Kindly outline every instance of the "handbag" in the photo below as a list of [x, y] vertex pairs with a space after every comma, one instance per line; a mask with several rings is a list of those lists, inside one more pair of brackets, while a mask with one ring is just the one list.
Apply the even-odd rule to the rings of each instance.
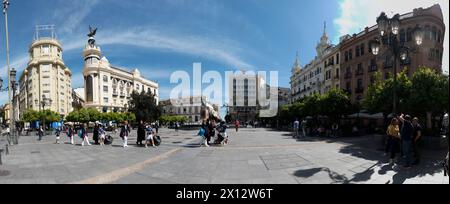
[[204, 128], [200, 128], [198, 135], [199, 136], [204, 137], [205, 136], [205, 132], [206, 132]]

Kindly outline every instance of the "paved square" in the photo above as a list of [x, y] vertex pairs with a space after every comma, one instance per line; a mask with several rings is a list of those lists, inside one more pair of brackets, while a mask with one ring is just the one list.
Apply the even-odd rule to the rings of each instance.
[[[67, 144], [67, 138], [63, 138], [65, 144], [54, 144], [54, 136], [46, 136], [42, 142], [36, 141], [37, 137], [20, 137], [20, 145], [11, 147], [11, 154], [3, 157], [4, 164], [0, 166], [0, 183], [112, 183], [121, 184], [125, 183], [146, 184], [267, 184], [357, 184], [449, 184], [448, 177], [444, 177], [440, 163], [445, 151], [424, 150], [422, 164], [411, 169], [387, 165], [388, 159], [374, 145], [375, 143], [372, 136], [353, 138], [328, 139], [324, 138], [308, 138], [300, 140], [293, 139], [288, 132], [280, 132], [267, 129], [242, 129], [237, 133], [232, 130], [228, 133], [230, 137], [230, 144], [224, 147], [213, 146], [209, 147], [200, 147], [201, 138], [195, 136], [197, 131], [181, 131], [177, 133], [168, 129], [161, 129], [162, 145], [156, 148], [145, 148], [136, 146], [135, 131], [130, 138], [128, 148], [123, 148], [121, 139], [116, 136], [112, 146], [84, 146]], [[80, 139], [76, 138], [79, 145]]]

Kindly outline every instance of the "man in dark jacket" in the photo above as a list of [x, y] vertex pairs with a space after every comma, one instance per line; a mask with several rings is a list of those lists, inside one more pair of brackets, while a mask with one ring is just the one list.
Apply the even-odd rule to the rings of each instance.
[[146, 133], [145, 129], [146, 129], [144, 122], [141, 119], [139, 126], [138, 125], [137, 136], [137, 140], [136, 144], [139, 145], [143, 145], [142, 141], [146, 140], [145, 139]]
[[93, 138], [95, 146], [96, 145], [97, 145], [99, 144], [98, 140], [99, 142], [99, 133], [98, 128], [99, 130], [98, 123], [96, 123], [94, 127], [93, 134]]
[[411, 153], [412, 143], [414, 131], [414, 127], [411, 121], [411, 116], [407, 115], [405, 116], [402, 114], [399, 118], [402, 122], [403, 124], [401, 130], [401, 135], [403, 151], [403, 155], [405, 156], [405, 168], [410, 168], [411, 166]]

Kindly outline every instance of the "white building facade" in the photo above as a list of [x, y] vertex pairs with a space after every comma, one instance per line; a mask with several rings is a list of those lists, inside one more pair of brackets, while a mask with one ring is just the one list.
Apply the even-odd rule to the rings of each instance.
[[325, 76], [326, 70], [324, 60], [328, 57], [328, 53], [332, 50], [334, 46], [330, 42], [328, 36], [326, 32], [326, 25], [325, 25], [323, 34], [316, 48], [316, 56], [311, 62], [307, 64], [302, 68], [299, 62], [298, 55], [293, 67], [292, 72], [291, 80], [290, 85], [291, 83], [292, 103], [302, 98], [315, 94], [322, 94], [325, 92], [326, 82], [328, 80]]
[[[100, 47], [93, 43], [87, 43], [83, 52], [84, 60], [85, 63], [83, 72], [85, 92], [85, 108], [94, 108], [102, 112], [125, 112], [128, 110], [129, 104], [133, 91], [140, 92], [144, 91], [153, 93], [158, 104], [159, 98], [159, 94], [158, 90], [159, 86], [156, 82], [143, 78], [139, 70], [129, 71], [125, 69], [112, 66], [109, 62], [106, 57], [103, 56]], [[94, 38], [91, 36], [90, 40]]]
[[[68, 115], [72, 110], [72, 84], [71, 80], [72, 74], [70, 70], [65, 64], [62, 57], [62, 53], [63, 51], [61, 43], [56, 39], [54, 34], [50, 37], [41, 37], [37, 35], [35, 39], [30, 46], [29, 51], [29, 56], [30, 58], [27, 66], [19, 78], [19, 114], [22, 115], [25, 110], [30, 109], [40, 111], [44, 108], [58, 113], [63, 117]], [[44, 98], [52, 100], [49, 104], [50, 100], [46, 100], [45, 106], [41, 106]]]

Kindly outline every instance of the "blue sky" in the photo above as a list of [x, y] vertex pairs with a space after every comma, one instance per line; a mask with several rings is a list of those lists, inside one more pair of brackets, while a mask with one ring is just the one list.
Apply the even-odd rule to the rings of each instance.
[[[302, 65], [309, 62], [315, 55], [315, 47], [323, 31], [323, 21], [328, 23], [328, 34], [335, 43], [342, 34], [358, 32], [363, 28], [375, 24], [375, 18], [383, 10], [404, 13], [410, 11], [415, 7], [422, 6], [427, 7], [439, 2], [443, 8], [448, 22], [448, 0], [400, 0], [407, 4], [394, 3], [386, 10], [389, 1], [353, 0], [187, 0], [134, 0], [130, 1], [108, 0], [11, 0], [9, 13], [11, 57], [12, 66], [21, 71], [25, 68], [28, 58], [27, 49], [33, 38], [35, 24], [55, 24], [58, 38], [63, 44], [64, 52], [64, 61], [74, 74], [73, 84], [74, 88], [82, 86], [82, 49], [87, 39], [88, 24], [98, 27], [97, 42], [102, 48], [104, 54], [112, 64], [123, 67], [140, 69], [146, 78], [158, 81], [161, 87], [160, 92], [162, 99], [168, 98], [171, 88], [177, 85], [170, 85], [170, 74], [176, 70], [191, 71], [193, 62], [201, 62], [204, 71], [211, 70], [222, 71], [240, 69], [265, 70], [279, 70], [279, 86], [289, 87], [290, 70], [298, 49]], [[2, 79], [6, 79], [5, 70], [4, 21], [0, 22], [0, 62]], [[1, 94], [0, 105], [6, 101], [6, 94]], [[448, 52], [444, 61], [448, 71]], [[448, 32], [446, 44], [448, 44]]]

